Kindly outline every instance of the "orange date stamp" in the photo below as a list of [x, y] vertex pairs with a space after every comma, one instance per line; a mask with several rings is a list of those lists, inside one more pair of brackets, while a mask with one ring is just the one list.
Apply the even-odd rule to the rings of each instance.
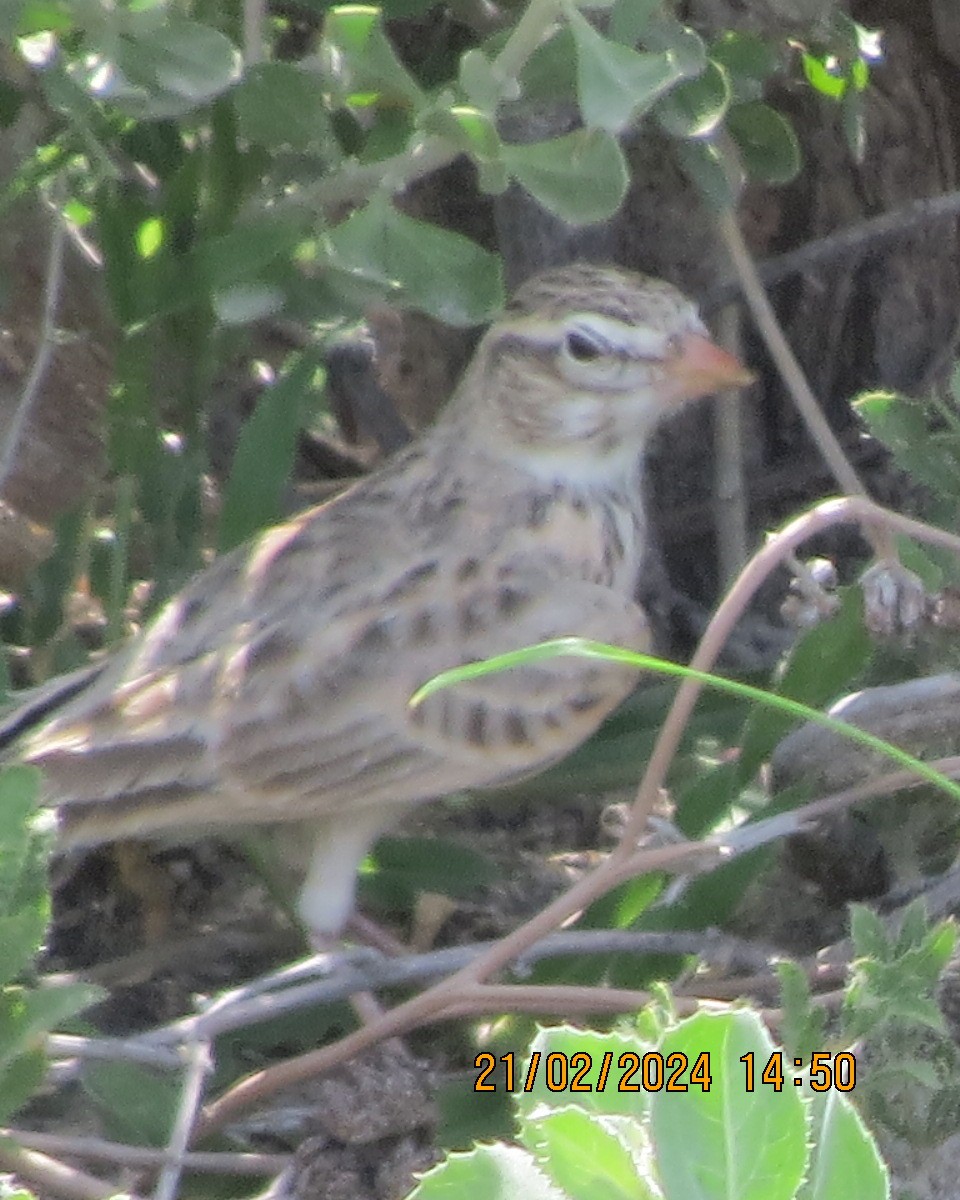
[[[629, 1092], [687, 1092], [695, 1088], [708, 1093], [714, 1083], [710, 1052], [704, 1050], [694, 1057], [678, 1050], [670, 1053], [625, 1051], [616, 1056], [611, 1050], [597, 1056], [585, 1051], [571, 1053], [534, 1051], [526, 1064], [519, 1063], [513, 1052], [498, 1057], [487, 1051], [476, 1054], [473, 1067], [478, 1071], [473, 1090], [482, 1093], [501, 1091], [528, 1093], [541, 1086], [554, 1093]], [[780, 1091], [786, 1086], [800, 1087], [807, 1084], [812, 1092], [852, 1092], [856, 1082], [856, 1058], [851, 1052], [813, 1052], [808, 1063], [799, 1058], [792, 1058], [775, 1049], [763, 1063], [751, 1052], [741, 1056], [744, 1092], [753, 1092], [758, 1086]]]

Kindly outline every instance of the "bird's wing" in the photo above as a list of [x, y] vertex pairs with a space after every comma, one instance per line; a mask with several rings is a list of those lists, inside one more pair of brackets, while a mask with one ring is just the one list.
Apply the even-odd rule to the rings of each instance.
[[48, 772], [51, 802], [60, 804], [67, 843], [80, 844], [123, 836], [175, 835], [177, 828], [318, 817], [340, 818], [371, 807], [391, 808], [463, 788], [491, 786], [544, 767], [574, 749], [635, 685], [634, 670], [600, 661], [562, 657], [464, 683], [436, 694], [412, 710], [408, 701], [418, 687], [442, 670], [553, 637], [579, 634], [643, 649], [648, 643], [643, 611], [603, 586], [581, 581], [544, 580], [535, 569], [518, 568], [502, 579], [478, 578], [469, 586], [412, 588], [401, 598], [374, 597], [324, 626], [316, 613], [293, 611], [247, 640], [194, 659], [175, 669], [158, 667], [121, 685], [98, 706], [67, 714], [35, 743], [30, 757]]
[[[490, 523], [457, 494], [430, 485], [430, 464], [414, 446], [394, 460], [393, 469], [219, 560], [172, 600], [141, 637], [29, 744], [27, 756], [47, 771], [49, 801], [60, 806], [66, 840], [78, 843], [170, 832], [178, 828], [337, 815], [360, 807], [410, 803], [461, 788], [493, 785], [544, 766], [572, 750], [634, 686], [632, 669], [564, 657], [450, 688], [411, 710], [408, 699], [424, 682], [443, 670], [554, 637], [576, 635], [645, 647], [648, 627], [640, 609], [611, 589], [564, 574], [564, 554], [538, 552], [545, 529], [504, 541], [502, 529], [486, 544]], [[402, 513], [396, 497], [412, 491], [419, 509]], [[450, 546], [464, 550], [450, 562]]]
[[222, 679], [224, 717], [215, 751], [222, 773], [233, 789], [272, 798], [291, 817], [312, 811], [320, 815], [428, 798], [462, 788], [493, 786], [548, 765], [577, 746], [636, 685], [636, 671], [622, 665], [564, 656], [466, 682], [437, 693], [411, 709], [410, 698], [422, 684], [443, 670], [560, 636], [579, 635], [644, 649], [648, 644], [648, 626], [642, 610], [604, 586], [518, 565], [506, 570], [491, 562], [468, 581], [432, 577], [415, 583], [403, 597], [381, 598], [352, 614], [351, 627], [325, 631], [315, 640], [288, 624], [268, 631], [236, 658]]

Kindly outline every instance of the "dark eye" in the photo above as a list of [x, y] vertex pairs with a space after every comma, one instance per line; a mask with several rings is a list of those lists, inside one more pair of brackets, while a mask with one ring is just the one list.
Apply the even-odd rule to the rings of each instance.
[[567, 351], [576, 362], [593, 362], [601, 356], [602, 350], [597, 344], [581, 333], [574, 331], [567, 332], [565, 344]]

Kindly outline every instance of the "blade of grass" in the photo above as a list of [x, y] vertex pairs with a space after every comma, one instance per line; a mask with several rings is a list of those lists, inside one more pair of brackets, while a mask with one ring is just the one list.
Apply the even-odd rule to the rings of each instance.
[[876, 736], [849, 723], [829, 716], [798, 701], [734, 680], [697, 670], [659, 658], [584, 638], [567, 637], [554, 639], [478, 662], [465, 664], [436, 675], [417, 690], [408, 703], [414, 708], [432, 694], [455, 684], [562, 656], [597, 659], [629, 665], [637, 669], [680, 678], [692, 678], [711, 688], [776, 709], [802, 720], [813, 722], [847, 739], [879, 753], [960, 801], [960, 786], [921, 760]]

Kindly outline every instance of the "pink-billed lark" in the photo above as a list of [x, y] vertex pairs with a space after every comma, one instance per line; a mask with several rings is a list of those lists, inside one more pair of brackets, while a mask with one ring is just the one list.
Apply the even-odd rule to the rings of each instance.
[[633, 669], [563, 656], [450, 687], [411, 707], [410, 698], [424, 682], [443, 670], [570, 634], [639, 649], [648, 648], [648, 620], [633, 598], [646, 538], [641, 486], [643, 448], [656, 426], [686, 400], [751, 379], [739, 362], [711, 341], [691, 302], [669, 284], [616, 268], [580, 264], [543, 273], [524, 284], [484, 336], [454, 396], [434, 426], [380, 469], [334, 499], [262, 534], [201, 572], [126, 647], [7, 722], [17, 732], [44, 718], [25, 742], [24, 758], [46, 772], [46, 801], [58, 808], [62, 848], [144, 837], [181, 842], [248, 824], [309, 820], [316, 846], [299, 905], [304, 922], [317, 936], [338, 932], [351, 911], [357, 866], [375, 838], [413, 806], [456, 790], [496, 786], [543, 769], [576, 748], [636, 685]]

